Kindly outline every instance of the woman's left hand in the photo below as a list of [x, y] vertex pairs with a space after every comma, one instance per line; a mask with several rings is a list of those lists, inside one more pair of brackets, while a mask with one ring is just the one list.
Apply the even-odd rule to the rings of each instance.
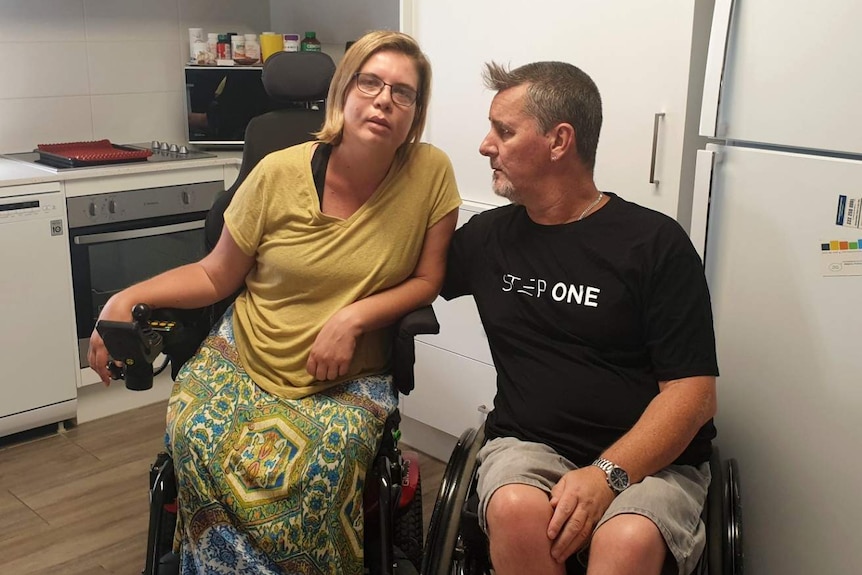
[[319, 381], [326, 381], [336, 379], [347, 374], [356, 346], [356, 341], [361, 332], [358, 322], [348, 308], [344, 308], [335, 314], [326, 322], [312, 345], [307, 364], [307, 371]]

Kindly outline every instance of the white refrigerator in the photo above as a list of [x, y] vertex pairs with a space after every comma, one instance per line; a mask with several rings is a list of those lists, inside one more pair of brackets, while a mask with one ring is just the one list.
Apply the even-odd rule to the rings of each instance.
[[862, 196], [862, 4], [854, 0], [716, 0], [701, 117], [701, 133], [714, 141], [698, 153], [692, 239], [701, 244], [713, 303], [720, 372], [717, 442], [724, 457], [736, 457], [740, 466], [746, 573], [756, 575], [862, 574], [862, 252], [862, 231], [859, 214]]

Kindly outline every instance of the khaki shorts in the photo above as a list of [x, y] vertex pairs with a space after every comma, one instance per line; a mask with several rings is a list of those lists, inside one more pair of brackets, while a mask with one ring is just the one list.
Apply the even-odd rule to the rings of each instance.
[[[616, 497], [597, 525], [596, 530], [609, 519], [619, 514], [637, 514], [647, 517], [658, 527], [677, 564], [679, 575], [688, 575], [694, 570], [705, 545], [705, 528], [700, 517], [711, 478], [708, 462], [697, 467], [672, 465], [630, 487]], [[525, 484], [534, 486], [550, 494], [551, 489], [565, 473], [578, 467], [546, 445], [505, 437], [494, 439], [485, 444], [476, 456], [480, 465], [478, 475], [479, 517], [482, 528], [487, 533], [485, 514], [489, 499], [498, 488], [508, 484]]]

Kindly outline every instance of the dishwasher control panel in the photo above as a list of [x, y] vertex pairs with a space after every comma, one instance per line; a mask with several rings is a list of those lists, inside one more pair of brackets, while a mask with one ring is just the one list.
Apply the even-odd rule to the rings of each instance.
[[49, 195], [23, 196], [0, 199], [0, 223], [7, 223], [37, 219], [45, 217], [63, 217], [61, 193]]

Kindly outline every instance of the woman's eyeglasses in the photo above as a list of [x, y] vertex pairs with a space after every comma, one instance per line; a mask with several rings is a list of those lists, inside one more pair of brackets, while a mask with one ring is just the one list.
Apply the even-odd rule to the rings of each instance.
[[385, 82], [374, 74], [366, 73], [357, 73], [353, 76], [356, 80], [357, 88], [362, 92], [370, 96], [376, 96], [381, 93], [385, 86], [389, 86], [390, 90], [391, 98], [394, 103], [404, 107], [408, 107], [414, 104], [418, 96], [417, 91], [407, 85], [401, 84], [390, 84]]

